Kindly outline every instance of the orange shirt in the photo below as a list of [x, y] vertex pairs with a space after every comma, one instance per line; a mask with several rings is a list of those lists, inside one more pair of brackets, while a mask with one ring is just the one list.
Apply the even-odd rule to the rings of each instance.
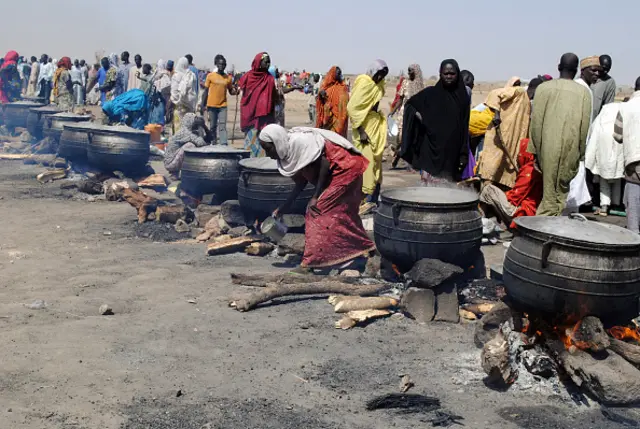
[[218, 108], [227, 106], [227, 90], [232, 88], [232, 78], [229, 74], [223, 76], [216, 72], [208, 73], [205, 83], [205, 86], [208, 90], [207, 107], [213, 107]]

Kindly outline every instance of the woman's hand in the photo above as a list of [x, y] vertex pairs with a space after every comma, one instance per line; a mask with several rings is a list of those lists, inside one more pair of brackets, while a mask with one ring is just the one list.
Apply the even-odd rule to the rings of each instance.
[[359, 129], [360, 140], [362, 144], [370, 144], [371, 142], [371, 141], [367, 133], [363, 129]]
[[308, 204], [307, 209], [308, 212], [311, 212], [315, 214], [320, 214], [320, 211], [317, 206], [318, 201], [318, 197], [314, 196], [315, 197], [312, 197]]

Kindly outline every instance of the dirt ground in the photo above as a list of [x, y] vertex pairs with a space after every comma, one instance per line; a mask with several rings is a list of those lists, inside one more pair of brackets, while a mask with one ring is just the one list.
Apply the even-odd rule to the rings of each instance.
[[[429, 427], [433, 414], [410, 414], [365, 410], [366, 401], [380, 394], [397, 392], [401, 376], [408, 373], [417, 386], [412, 391], [439, 398], [444, 409], [464, 417], [464, 425], [475, 428], [566, 428], [593, 429], [625, 427], [605, 420], [597, 406], [576, 405], [564, 391], [516, 387], [504, 392], [485, 387], [477, 349], [473, 346], [473, 324], [418, 324], [409, 319], [393, 317], [345, 332], [332, 327], [337, 318], [325, 299], [281, 299], [249, 313], [238, 313], [227, 306], [229, 296], [249, 290], [230, 283], [229, 272], [276, 272], [284, 270], [281, 259], [249, 257], [241, 254], [208, 258], [204, 246], [159, 224], [136, 225], [136, 213], [127, 203], [109, 203], [60, 189], [57, 183], [41, 185], [33, 179], [42, 168], [4, 160], [0, 164], [0, 215], [4, 226], [0, 231], [0, 342], [5, 345], [0, 350], [0, 429], [159, 429], [242, 428], [339, 428], [372, 429]], [[409, 172], [395, 171], [385, 175], [385, 186], [406, 186], [416, 179]], [[505, 252], [501, 245], [484, 248], [488, 262], [499, 260]], [[291, 117], [300, 125], [305, 120], [304, 99], [295, 102], [301, 105]], [[98, 308], [108, 303], [116, 314], [101, 317]], [[37, 300], [45, 301], [44, 308], [28, 308]], [[619, 411], [638, 420], [631, 411]]]

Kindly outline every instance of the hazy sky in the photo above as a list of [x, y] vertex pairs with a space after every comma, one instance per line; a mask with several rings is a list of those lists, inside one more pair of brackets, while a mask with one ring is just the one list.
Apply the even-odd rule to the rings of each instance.
[[556, 66], [561, 53], [572, 51], [581, 57], [609, 52], [613, 59], [612, 74], [620, 85], [630, 85], [640, 73], [640, 55], [635, 44], [640, 34], [637, 24], [638, 0], [525, 2], [514, 0], [453, 0], [436, 2], [431, 0], [350, 0], [324, 1], [116, 0], [102, 1], [80, 0], [2, 0], [3, 24], [0, 28], [0, 48], [5, 52], [11, 48], [29, 56], [45, 52], [57, 58], [65, 56], [93, 59], [95, 51], [141, 53], [145, 62], [155, 63], [159, 58], [175, 59], [190, 52], [198, 65], [211, 65], [216, 53], [223, 53], [231, 64], [242, 70], [247, 69], [256, 53], [267, 50], [271, 55], [272, 61], [282, 69], [297, 68], [324, 72], [334, 64], [340, 65], [346, 73], [361, 73], [373, 59], [384, 58], [394, 74], [415, 62], [420, 64], [426, 77], [436, 74], [441, 60], [455, 57], [463, 68], [471, 69], [477, 80], [505, 80], [514, 74], [526, 79], [545, 73], [556, 75]]

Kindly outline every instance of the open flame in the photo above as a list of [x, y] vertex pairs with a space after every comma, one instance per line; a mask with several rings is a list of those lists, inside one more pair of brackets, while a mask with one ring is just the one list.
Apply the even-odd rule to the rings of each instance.
[[575, 325], [567, 327], [555, 327], [554, 330], [558, 335], [564, 344], [567, 350], [571, 350], [575, 348], [582, 350], [587, 350], [592, 346], [589, 342], [577, 340], [576, 338], [576, 334], [580, 328], [582, 321], [578, 321]]
[[615, 326], [609, 330], [609, 334], [613, 337], [617, 339], [622, 341], [629, 340], [633, 340], [640, 343], [640, 330], [637, 328], [632, 328], [620, 326]]

